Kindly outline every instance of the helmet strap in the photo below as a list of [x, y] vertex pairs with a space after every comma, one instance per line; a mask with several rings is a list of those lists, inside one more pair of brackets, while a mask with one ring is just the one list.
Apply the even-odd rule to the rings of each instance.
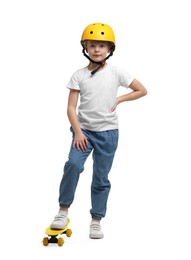
[[101, 62], [100, 63], [100, 64], [95, 70], [91, 71], [91, 75], [93, 76], [99, 69], [105, 65], [105, 59]]
[[86, 58], [90, 60], [91, 63], [99, 64], [98, 68], [97, 68], [91, 72], [92, 76], [103, 66], [105, 65], [105, 61], [111, 56], [112, 56], [115, 49], [115, 47], [111, 49], [111, 51], [109, 55], [103, 60], [99, 62], [97, 62], [93, 60], [86, 54], [84, 46], [83, 45], [83, 49], [82, 52]]

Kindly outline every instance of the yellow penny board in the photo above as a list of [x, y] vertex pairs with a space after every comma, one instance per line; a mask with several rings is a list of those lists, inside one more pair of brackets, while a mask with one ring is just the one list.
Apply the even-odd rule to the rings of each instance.
[[67, 228], [69, 227], [68, 226], [70, 222], [69, 218], [68, 221], [68, 222], [64, 229], [51, 229], [50, 226], [46, 228], [45, 233], [50, 237], [44, 237], [42, 243], [43, 241], [43, 245], [46, 246], [50, 243], [56, 243], [60, 246], [62, 246], [64, 243], [64, 239], [61, 237], [57, 237], [62, 234], [66, 234], [67, 237], [70, 237], [72, 234], [72, 230]]

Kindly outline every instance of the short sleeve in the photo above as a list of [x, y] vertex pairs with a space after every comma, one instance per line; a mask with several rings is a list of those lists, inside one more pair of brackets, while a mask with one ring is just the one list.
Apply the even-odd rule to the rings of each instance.
[[65, 86], [69, 89], [80, 90], [79, 85], [79, 74], [77, 70], [72, 76], [69, 81], [67, 85]]
[[128, 88], [134, 79], [134, 77], [126, 71], [124, 69], [120, 68], [119, 70], [118, 68], [118, 72], [119, 82], [122, 87], [124, 87]]

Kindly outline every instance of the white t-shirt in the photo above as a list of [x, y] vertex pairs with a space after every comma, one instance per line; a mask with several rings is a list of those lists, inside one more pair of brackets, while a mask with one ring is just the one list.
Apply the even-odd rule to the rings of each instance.
[[80, 69], [75, 72], [68, 83], [66, 88], [78, 90], [80, 91], [80, 103], [78, 107], [78, 118], [81, 128], [92, 131], [103, 131], [115, 129], [118, 129], [118, 118], [116, 110], [113, 113], [111, 110], [115, 102], [117, 95], [117, 91], [120, 86], [128, 88], [134, 79], [131, 75], [121, 68], [108, 64], [101, 70], [97, 72], [92, 76], [90, 70], [86, 67]]

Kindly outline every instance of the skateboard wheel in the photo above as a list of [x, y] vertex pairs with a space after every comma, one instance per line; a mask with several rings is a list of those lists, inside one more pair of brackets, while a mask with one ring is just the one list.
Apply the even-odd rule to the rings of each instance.
[[61, 236], [59, 239], [58, 237], [58, 242], [57, 242], [59, 246], [62, 246], [64, 244], [64, 240]]
[[44, 247], [45, 246], [48, 246], [49, 241], [48, 243], [48, 237], [44, 237], [42, 242], [43, 242]]
[[72, 230], [71, 229], [67, 229], [66, 232], [66, 236], [69, 237], [72, 235]]

